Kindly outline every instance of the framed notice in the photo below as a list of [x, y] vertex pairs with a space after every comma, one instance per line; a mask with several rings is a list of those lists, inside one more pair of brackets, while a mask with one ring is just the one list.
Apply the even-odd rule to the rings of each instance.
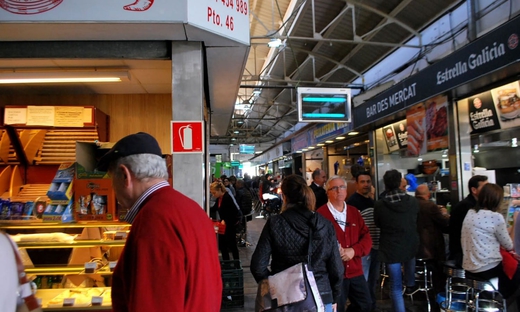
[[54, 106], [27, 106], [27, 119], [26, 126], [54, 126], [55, 108]]
[[56, 106], [55, 109], [55, 118], [54, 116], [55, 121], [54, 126], [57, 127], [83, 127], [84, 123], [84, 107], [76, 106], [77, 107], [71, 106]]
[[27, 120], [27, 108], [5, 108], [4, 119], [4, 124], [8, 125], [19, 124], [26, 124]]

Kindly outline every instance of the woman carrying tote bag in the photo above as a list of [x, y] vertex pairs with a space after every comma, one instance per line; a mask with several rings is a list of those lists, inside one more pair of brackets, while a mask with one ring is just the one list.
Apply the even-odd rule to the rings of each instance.
[[[302, 177], [297, 175], [290, 175], [284, 179], [281, 186], [283, 201], [282, 214], [271, 217], [265, 224], [251, 260], [251, 271], [256, 281], [260, 282], [270, 276], [285, 270], [299, 263], [307, 263], [310, 254], [310, 269], [314, 275], [319, 293], [325, 306], [325, 311], [336, 311], [336, 302], [340, 295], [344, 270], [338, 247], [334, 229], [332, 224], [322, 216], [314, 212], [315, 197], [313, 192]], [[309, 253], [309, 236], [312, 236], [311, 249]], [[267, 269], [270, 264], [271, 270]]]

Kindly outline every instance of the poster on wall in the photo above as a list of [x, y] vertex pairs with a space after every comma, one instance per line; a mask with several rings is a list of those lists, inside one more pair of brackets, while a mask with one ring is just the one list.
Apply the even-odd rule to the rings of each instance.
[[391, 152], [399, 150], [399, 146], [398, 141], [396, 134], [392, 125], [389, 125], [382, 128], [383, 136], [385, 139], [388, 149], [389, 152]]
[[518, 81], [491, 90], [491, 94], [494, 102], [501, 129], [503, 129], [520, 126], [520, 86]]
[[418, 156], [422, 154], [426, 153], [426, 142], [425, 119], [425, 107], [423, 103], [422, 103], [415, 106], [408, 110], [406, 116], [408, 137], [407, 135], [407, 151], [409, 156]]
[[427, 152], [431, 151], [448, 148], [448, 104], [446, 96], [438, 96], [425, 101], [426, 112], [425, 113], [425, 125], [427, 141]]
[[407, 147], [408, 143], [408, 137], [407, 124], [406, 120], [403, 120], [394, 124], [393, 123], [394, 131], [395, 132], [397, 138], [400, 149], [405, 148]]
[[472, 133], [479, 133], [488, 131], [493, 130], [500, 129], [500, 125], [499, 121], [493, 100], [492, 92], [484, 92], [469, 98], [467, 103], [468, 107], [470, 121], [470, 125], [472, 129]]

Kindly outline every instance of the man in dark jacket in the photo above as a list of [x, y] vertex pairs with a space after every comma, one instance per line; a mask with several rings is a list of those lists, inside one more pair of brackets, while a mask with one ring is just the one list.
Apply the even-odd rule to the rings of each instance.
[[356, 184], [356, 191], [346, 201], [347, 204], [353, 206], [359, 210], [364, 221], [369, 230], [372, 241], [372, 247], [368, 255], [362, 258], [363, 270], [365, 278], [367, 281], [372, 303], [371, 310], [376, 309], [377, 298], [376, 297], [376, 288], [380, 275], [380, 263], [377, 258], [378, 258], [379, 241], [380, 232], [374, 222], [373, 212], [374, 202], [374, 196], [370, 173], [367, 171], [361, 171], [355, 176]]
[[243, 215], [245, 216], [250, 214], [252, 209], [252, 199], [251, 192], [245, 187], [245, 183], [243, 180], [239, 179], [236, 182], [236, 200], [241, 210]]
[[315, 208], [316, 210], [327, 203], [328, 200], [326, 191], [323, 187], [327, 179], [325, 171], [321, 169], [315, 169], [317, 170], [313, 171], [312, 176], [313, 181], [311, 182], [310, 187], [313, 191], [315, 195], [316, 199], [316, 206]]
[[375, 203], [374, 212], [374, 219], [376, 226], [380, 228], [380, 241], [378, 259], [386, 264], [390, 282], [390, 295], [392, 302], [394, 311], [405, 311], [405, 307], [402, 292], [402, 275], [401, 264], [404, 263], [404, 274], [407, 290], [405, 291], [412, 293], [415, 287], [415, 256], [417, 252], [419, 241], [417, 230], [417, 217], [419, 210], [417, 199], [408, 195], [399, 188], [401, 183], [402, 175], [397, 170], [393, 169], [386, 172], [383, 178], [387, 194]]
[[449, 226], [449, 259], [454, 260], [458, 266], [462, 267], [462, 257], [461, 236], [462, 226], [465, 217], [470, 208], [476, 207], [478, 195], [483, 185], [487, 184], [487, 176], [479, 175], [475, 175], [468, 181], [468, 189], [470, 193], [467, 197], [458, 203], [452, 208]]

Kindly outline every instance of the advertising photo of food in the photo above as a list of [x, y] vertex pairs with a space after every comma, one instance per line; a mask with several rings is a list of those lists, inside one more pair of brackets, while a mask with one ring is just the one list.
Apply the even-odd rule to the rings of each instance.
[[503, 89], [498, 91], [497, 108], [500, 114], [501, 120], [509, 120], [514, 119], [520, 116], [520, 99], [517, 94], [517, 90], [513, 88], [514, 89]]

